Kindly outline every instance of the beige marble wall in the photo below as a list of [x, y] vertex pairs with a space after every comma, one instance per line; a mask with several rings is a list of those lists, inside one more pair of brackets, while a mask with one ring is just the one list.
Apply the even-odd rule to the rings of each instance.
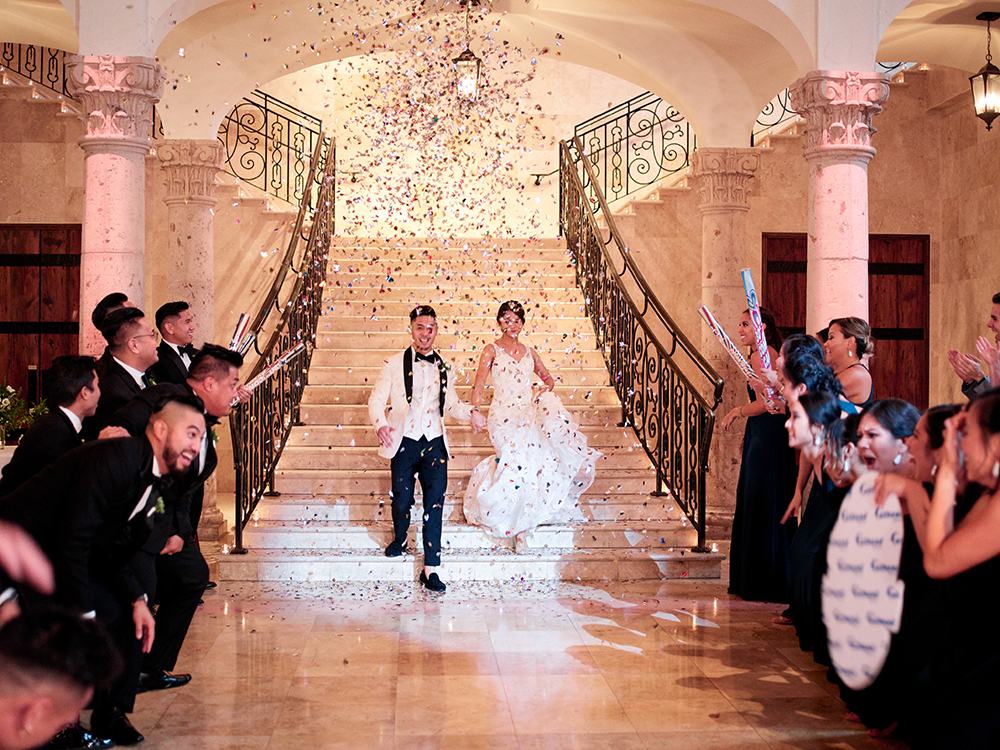
[[4, 85], [0, 90], [0, 223], [82, 223], [83, 210], [84, 174], [84, 156], [76, 141], [86, 132], [83, 123], [74, 116], [60, 115], [61, 103], [31, 99], [29, 89]]

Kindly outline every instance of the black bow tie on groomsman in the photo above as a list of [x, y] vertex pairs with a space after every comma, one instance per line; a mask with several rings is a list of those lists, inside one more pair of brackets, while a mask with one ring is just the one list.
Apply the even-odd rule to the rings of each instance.
[[183, 354], [187, 354], [186, 355], [193, 360], [198, 350], [191, 344], [179, 347], [179, 351]]
[[416, 361], [424, 361], [432, 363], [437, 363], [439, 355], [435, 352], [432, 351], [431, 354], [422, 354], [418, 352], [415, 353], [415, 357]]

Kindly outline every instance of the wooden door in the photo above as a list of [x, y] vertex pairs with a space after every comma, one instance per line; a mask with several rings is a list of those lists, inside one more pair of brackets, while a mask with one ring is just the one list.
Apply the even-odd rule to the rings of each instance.
[[[929, 237], [925, 235], [871, 235], [869, 241], [869, 321], [875, 341], [875, 352], [870, 364], [877, 398], [892, 397], [902, 398], [922, 409], [927, 408], [929, 393], [929, 352], [928, 343], [929, 321]], [[786, 334], [805, 331], [807, 248], [806, 234], [764, 234], [763, 239], [762, 304], [773, 312], [779, 326]]]
[[57, 356], [78, 353], [79, 317], [79, 294], [81, 225], [22, 225], [0, 225], [0, 283], [4, 284], [5, 292], [0, 298], [0, 358], [6, 383], [21, 391], [33, 402], [42, 394], [42, 377]]

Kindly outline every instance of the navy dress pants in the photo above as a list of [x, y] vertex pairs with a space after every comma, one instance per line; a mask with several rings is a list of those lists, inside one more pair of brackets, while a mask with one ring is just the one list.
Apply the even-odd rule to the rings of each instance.
[[448, 457], [443, 436], [429, 440], [422, 437], [419, 441], [404, 437], [396, 454], [391, 461], [391, 476], [392, 512], [395, 543], [405, 547], [410, 521], [410, 512], [413, 505], [416, 480], [419, 479], [423, 494], [424, 511], [423, 532], [424, 564], [430, 567], [438, 566], [440, 562], [443, 505], [447, 484]]

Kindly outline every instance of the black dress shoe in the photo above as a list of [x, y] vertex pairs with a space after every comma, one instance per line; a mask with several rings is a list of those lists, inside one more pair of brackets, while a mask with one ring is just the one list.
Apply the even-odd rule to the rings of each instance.
[[119, 709], [114, 709], [104, 712], [93, 711], [91, 721], [91, 732], [99, 737], [113, 741], [115, 745], [126, 746], [136, 745], [144, 741], [144, 736], [134, 728], [125, 712]]
[[205, 588], [206, 590], [213, 589], [217, 587], [217, 582], [211, 581], [210, 581], [206, 584]]
[[396, 557], [401, 556], [407, 552], [405, 544], [401, 544], [395, 541], [394, 541], [389, 544], [385, 550], [385, 557]]
[[179, 687], [186, 685], [191, 681], [191, 674], [185, 674], [171, 675], [162, 670], [151, 673], [144, 673], [140, 675], [138, 686], [137, 693], [141, 693], [154, 690], [161, 690]]
[[109, 739], [103, 739], [96, 737], [85, 730], [79, 722], [57, 733], [49, 742], [42, 746], [42, 750], [108, 750], [115, 747], [115, 743]]
[[442, 582], [436, 572], [431, 573], [428, 577], [423, 570], [420, 574], [420, 583], [427, 589], [434, 592], [444, 592], [446, 589], [446, 584]]

